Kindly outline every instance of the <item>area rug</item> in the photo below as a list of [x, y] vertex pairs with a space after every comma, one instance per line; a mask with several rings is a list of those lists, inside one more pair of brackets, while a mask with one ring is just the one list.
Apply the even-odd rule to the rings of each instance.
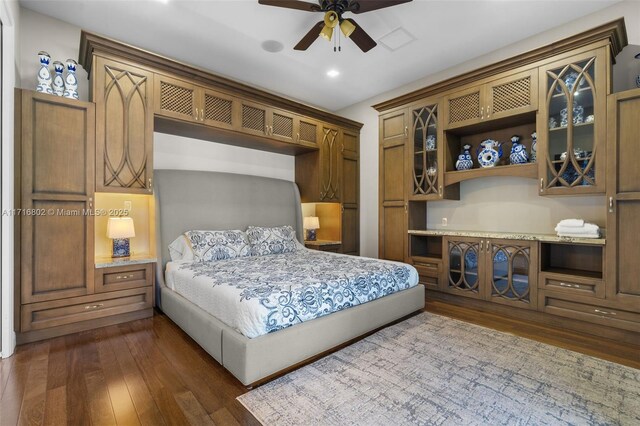
[[640, 370], [635, 369], [501, 332], [429, 313], [423, 313], [380, 331], [335, 353], [242, 395], [238, 399], [263, 425], [485, 425], [598, 425], [603, 424], [640, 425]]

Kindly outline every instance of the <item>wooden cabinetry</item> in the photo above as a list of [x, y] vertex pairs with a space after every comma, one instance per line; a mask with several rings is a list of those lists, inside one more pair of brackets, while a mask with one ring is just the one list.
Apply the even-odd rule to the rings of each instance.
[[18, 207], [26, 213], [16, 217], [19, 231], [16, 240], [20, 242], [19, 263], [20, 301], [22, 305], [89, 294], [93, 292], [93, 259], [94, 223], [93, 216], [86, 213], [93, 208], [94, 186], [95, 109], [93, 103], [81, 102], [24, 90], [17, 93], [16, 116], [21, 123], [16, 128], [16, 150]]
[[608, 116], [609, 120], [608, 133], [607, 195], [608, 211], [607, 215], [606, 294], [607, 300], [614, 301], [622, 307], [640, 312], [640, 262], [638, 262], [638, 235], [640, 231], [640, 168], [637, 161], [640, 148], [640, 89], [610, 95], [608, 102]]
[[603, 47], [546, 64], [540, 68], [540, 78], [543, 83], [540, 93], [540, 121], [538, 131], [538, 156], [540, 187], [540, 195], [600, 193], [605, 191], [605, 175], [606, 153], [605, 147], [606, 129], [606, 99], [609, 75], [607, 65], [610, 61], [607, 48]]
[[448, 292], [478, 299], [531, 309], [535, 309], [537, 305], [537, 244], [525, 241], [446, 237], [444, 241], [445, 249], [444, 261], [446, 278], [443, 284], [442, 289]]
[[96, 55], [94, 62], [94, 71], [92, 75], [92, 88], [96, 111], [95, 135], [96, 139], [96, 168], [95, 179], [97, 192], [152, 193], [153, 161], [152, 149], [153, 145], [153, 74], [144, 69]]
[[538, 104], [538, 82], [537, 69], [533, 69], [505, 76], [480, 85], [470, 87], [445, 97], [445, 125], [447, 129], [451, 129], [474, 124], [485, 121], [502, 118], [537, 110]]
[[341, 130], [340, 169], [339, 177], [340, 187], [340, 197], [342, 213], [342, 239], [341, 252], [345, 254], [359, 255], [359, 232], [360, 234], [359, 218], [359, 133], [354, 131], [344, 129]]
[[383, 259], [402, 261], [407, 260], [408, 205], [405, 177], [406, 146], [408, 139], [409, 111], [403, 108], [380, 115], [379, 121], [380, 142], [379, 155], [379, 177], [380, 181], [379, 190], [380, 203], [379, 218], [379, 257]]

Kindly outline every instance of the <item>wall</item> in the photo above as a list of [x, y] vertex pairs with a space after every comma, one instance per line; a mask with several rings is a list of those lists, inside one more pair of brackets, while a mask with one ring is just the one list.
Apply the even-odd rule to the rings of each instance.
[[[496, 62], [573, 35], [621, 17], [625, 18], [629, 45], [618, 57], [618, 63], [614, 68], [614, 90], [619, 91], [633, 86], [634, 76], [640, 71], [638, 61], [631, 59], [640, 50], [640, 2], [627, 0], [593, 14], [474, 59], [338, 111], [337, 114], [365, 123], [361, 134], [360, 174], [361, 190], [361, 252], [363, 256], [377, 257], [378, 245], [378, 113], [370, 106], [452, 77]], [[461, 183], [461, 202], [429, 202], [428, 226], [436, 227], [443, 216], [450, 220], [449, 228], [462, 229], [536, 231], [549, 232], [559, 217], [583, 216], [600, 224], [604, 223], [605, 211], [602, 207], [604, 202], [602, 197], [580, 197], [558, 198], [538, 197], [534, 190], [536, 182], [532, 180], [512, 179], [503, 178], [494, 180], [483, 179]], [[416, 49], [417, 45], [413, 43], [404, 48]], [[500, 185], [500, 191], [496, 191], [491, 184]], [[500, 213], [500, 221], [490, 219]], [[498, 212], [496, 202], [504, 205]]]

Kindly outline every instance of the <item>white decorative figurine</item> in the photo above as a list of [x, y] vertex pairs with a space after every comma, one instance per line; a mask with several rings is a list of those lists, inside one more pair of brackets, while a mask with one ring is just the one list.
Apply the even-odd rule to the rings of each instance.
[[40, 51], [38, 54], [40, 66], [38, 73], [38, 84], [36, 88], [37, 92], [53, 94], [53, 91], [51, 85], [52, 81], [51, 74], [49, 70], [50, 59], [50, 55], [44, 51]]
[[65, 84], [64, 97], [72, 99], [78, 99], [77, 87], [78, 85], [76, 74], [77, 62], [72, 59], [67, 59], [66, 63], [67, 67], [67, 75], [65, 79]]
[[63, 76], [64, 68], [64, 64], [58, 60], [53, 63], [55, 74], [53, 78], [53, 82], [52, 86], [54, 94], [58, 96], [64, 96], [65, 85]]

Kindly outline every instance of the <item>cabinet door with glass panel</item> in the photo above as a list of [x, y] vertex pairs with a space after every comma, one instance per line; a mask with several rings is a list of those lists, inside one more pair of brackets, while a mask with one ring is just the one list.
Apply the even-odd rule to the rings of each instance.
[[485, 284], [482, 278], [485, 268], [483, 264], [484, 256], [483, 258], [484, 242], [476, 238], [464, 238], [444, 237], [444, 243], [445, 251], [444, 255], [445, 275], [445, 279], [442, 284], [442, 290], [451, 293], [479, 299], [483, 299], [485, 291]]
[[540, 92], [540, 111], [538, 159], [539, 167], [539, 190], [541, 195], [603, 193], [605, 189], [606, 100], [608, 88], [607, 62], [609, 58], [607, 48], [603, 47], [561, 60], [547, 65], [540, 68], [540, 80], [546, 89]]
[[444, 151], [442, 142], [443, 138], [440, 114], [441, 104], [438, 100], [427, 100], [413, 105], [410, 109], [411, 129], [409, 133], [409, 141], [407, 153], [408, 174], [407, 179], [408, 184], [409, 198], [413, 200], [434, 200], [446, 198], [452, 198], [444, 186]]

